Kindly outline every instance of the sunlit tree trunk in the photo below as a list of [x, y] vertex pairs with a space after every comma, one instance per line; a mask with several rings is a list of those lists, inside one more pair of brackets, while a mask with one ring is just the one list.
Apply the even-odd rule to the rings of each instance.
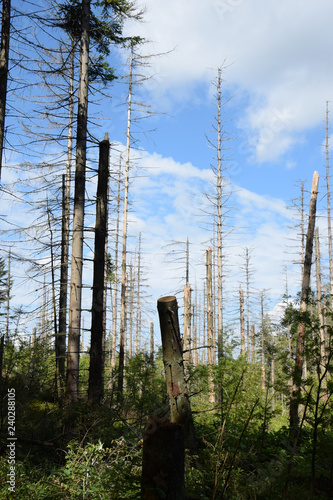
[[80, 60], [79, 83], [77, 129], [75, 185], [74, 202], [73, 229], [70, 296], [67, 365], [66, 392], [66, 399], [67, 403], [74, 403], [78, 401], [79, 374], [79, 358], [82, 290], [83, 248], [84, 226], [85, 192], [86, 154], [87, 130], [89, 56], [89, 36], [90, 0], [82, 0], [81, 40], [80, 49]]
[[333, 305], [333, 259], [332, 238], [331, 215], [331, 205], [330, 182], [330, 176], [329, 153], [329, 111], [328, 102], [326, 102], [326, 174], [327, 196], [327, 217], [328, 237], [329, 259], [330, 281], [331, 304]]
[[213, 335], [213, 312], [212, 289], [212, 252], [210, 246], [206, 253], [206, 269], [207, 277], [206, 282], [207, 304], [207, 334], [208, 356], [208, 371], [209, 397], [210, 403], [215, 404], [215, 393], [213, 375], [214, 354]]
[[125, 347], [126, 339], [126, 267], [127, 227], [128, 205], [129, 179], [130, 162], [131, 140], [131, 126], [132, 104], [132, 91], [133, 69], [133, 44], [131, 44], [129, 71], [129, 83], [128, 96], [127, 119], [126, 148], [126, 164], [125, 177], [123, 219], [122, 259], [121, 270], [122, 268], [121, 285], [121, 300], [120, 323], [120, 336], [119, 359], [118, 387], [117, 398], [117, 402], [121, 401], [123, 392], [124, 382]]
[[299, 417], [298, 413], [299, 403], [299, 397], [301, 392], [302, 374], [304, 359], [305, 325], [304, 317], [307, 311], [308, 294], [309, 292], [311, 271], [313, 248], [314, 232], [315, 228], [316, 208], [319, 176], [317, 171], [313, 176], [310, 203], [308, 228], [306, 242], [303, 272], [300, 309], [299, 312], [300, 316], [298, 328], [295, 367], [293, 377], [293, 388], [290, 406], [290, 427], [293, 429], [298, 427], [299, 423]]
[[69, 243], [70, 219], [70, 197], [71, 175], [73, 141], [74, 98], [73, 100], [74, 86], [74, 41], [72, 40], [71, 48], [70, 63], [69, 101], [68, 116], [67, 162], [66, 163], [66, 173], [63, 177], [62, 210], [62, 232], [61, 255], [60, 280], [59, 309], [59, 327], [58, 336], [56, 340], [56, 355], [57, 371], [60, 379], [59, 384], [64, 387], [65, 377], [66, 338], [67, 320], [68, 286]]
[[[326, 360], [325, 345], [325, 323], [322, 304], [321, 276], [320, 250], [319, 235], [319, 230], [316, 226], [315, 235], [315, 245], [316, 267], [316, 273], [317, 295], [317, 307], [319, 319], [320, 335], [320, 355], [318, 375], [321, 379], [325, 371]], [[323, 386], [325, 386], [325, 382], [323, 379]]]
[[159, 299], [157, 303], [160, 323], [163, 351], [163, 360], [170, 406], [171, 422], [183, 425], [185, 433], [185, 442], [186, 448], [193, 449], [196, 447], [196, 439], [193, 420], [185, 377], [184, 371], [182, 345], [180, 336], [178, 314], [178, 307], [176, 297], [164, 297]]
[[115, 243], [114, 266], [114, 285], [113, 305], [112, 309], [113, 313], [112, 324], [112, 357], [111, 362], [112, 378], [114, 375], [116, 364], [116, 352], [117, 332], [117, 328], [118, 310], [117, 306], [118, 294], [118, 258], [119, 236], [119, 228], [120, 208], [121, 196], [120, 198], [121, 184], [121, 158], [120, 156], [119, 169], [118, 187], [117, 200], [117, 213], [115, 235]]
[[264, 293], [262, 290], [261, 295], [261, 371], [262, 373], [261, 377], [262, 385], [262, 389], [264, 392], [266, 385], [266, 379], [265, 358], [265, 335], [264, 314]]
[[190, 352], [191, 346], [191, 288], [188, 281], [184, 288], [184, 323], [183, 342], [184, 356], [185, 370], [189, 371], [188, 370], [191, 363], [191, 350]]
[[240, 296], [240, 330], [241, 348], [241, 352], [242, 356], [245, 356], [246, 349], [245, 346], [245, 332], [244, 311], [244, 296], [243, 291], [241, 285], [240, 286], [239, 292]]

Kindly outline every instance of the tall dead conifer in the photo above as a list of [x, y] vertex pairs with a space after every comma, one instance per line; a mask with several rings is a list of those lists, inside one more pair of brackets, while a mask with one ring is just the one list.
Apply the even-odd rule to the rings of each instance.
[[329, 259], [330, 281], [331, 304], [333, 304], [333, 259], [332, 238], [331, 215], [331, 204], [330, 181], [330, 176], [329, 153], [329, 109], [328, 102], [326, 102], [326, 141], [325, 145], [326, 159], [326, 176], [327, 198], [327, 219], [328, 237]]
[[66, 399], [67, 403], [74, 403], [78, 401], [80, 333], [81, 321], [82, 279], [83, 257], [83, 242], [85, 194], [86, 152], [87, 130], [88, 95], [89, 61], [89, 42], [90, 8], [90, 0], [82, 0], [81, 36], [80, 43], [80, 59], [79, 82], [78, 104], [76, 150], [75, 190], [74, 197], [73, 231], [72, 250], [69, 319], [67, 362], [66, 395]]
[[302, 379], [302, 373], [304, 361], [305, 325], [305, 317], [307, 310], [308, 296], [309, 292], [314, 238], [318, 185], [319, 177], [318, 172], [314, 172], [312, 183], [310, 203], [308, 228], [307, 232], [303, 270], [301, 300], [299, 312], [300, 316], [299, 321], [297, 339], [295, 366], [293, 376], [293, 385], [292, 396], [290, 406], [290, 425], [291, 429], [297, 428], [299, 424], [299, 417], [298, 413], [299, 403], [299, 398], [301, 393]]
[[105, 139], [99, 144], [99, 163], [97, 193], [95, 235], [95, 244], [93, 274], [92, 311], [89, 380], [88, 398], [90, 402], [99, 403], [104, 395], [104, 359], [105, 325], [105, 299], [106, 295], [105, 282], [107, 230], [108, 210], [109, 159], [110, 142], [106, 133]]
[[5, 119], [6, 111], [7, 91], [9, 56], [10, 30], [11, 4], [11, 0], [3, 0], [2, 13], [1, 41], [0, 54], [0, 181], [1, 179], [1, 175], [3, 159], [3, 155], [5, 131]]

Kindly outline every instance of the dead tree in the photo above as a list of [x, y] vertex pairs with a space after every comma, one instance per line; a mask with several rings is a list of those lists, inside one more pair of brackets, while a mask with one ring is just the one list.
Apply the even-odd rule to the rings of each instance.
[[95, 235], [95, 242], [93, 286], [92, 311], [91, 334], [89, 380], [88, 398], [90, 402], [99, 403], [104, 393], [104, 355], [103, 348], [105, 337], [105, 292], [106, 247], [107, 235], [108, 203], [109, 156], [110, 144], [107, 134], [105, 138], [100, 144], [100, 150], [97, 192], [96, 214]]
[[73, 96], [74, 90], [74, 40], [72, 40], [70, 59], [70, 74], [69, 89], [68, 112], [68, 128], [67, 149], [66, 172], [63, 176], [62, 185], [62, 201], [61, 256], [60, 279], [59, 304], [59, 324], [58, 335], [56, 339], [56, 364], [57, 376], [59, 379], [59, 384], [63, 387], [65, 379], [66, 338], [67, 320], [68, 286], [69, 255], [70, 235], [70, 201], [71, 175], [73, 144], [73, 129], [74, 107], [74, 100]]
[[212, 288], [212, 250], [210, 246], [206, 252], [206, 282], [207, 304], [207, 334], [208, 356], [208, 381], [209, 399], [210, 403], [215, 404], [215, 394], [213, 374], [214, 356], [213, 333], [213, 311]]
[[81, 40], [80, 47], [80, 60], [79, 93], [77, 123], [76, 160], [75, 183], [72, 251], [71, 274], [68, 341], [67, 362], [66, 393], [66, 403], [74, 403], [78, 401], [79, 370], [79, 358], [81, 315], [82, 289], [83, 254], [83, 240], [85, 197], [87, 138], [88, 85], [89, 61], [89, 46], [90, 8], [90, 0], [82, 0]]
[[185, 448], [184, 445], [184, 429], [180, 424], [170, 423], [167, 418], [161, 418], [154, 416], [148, 420], [147, 426], [143, 438], [142, 478], [141, 481], [141, 500], [158, 500], [162, 498], [169, 500], [185, 500], [184, 469]]
[[244, 296], [243, 291], [241, 285], [240, 286], [239, 292], [240, 296], [240, 332], [241, 348], [241, 352], [242, 356], [245, 356], [245, 336], [244, 317]]
[[178, 308], [176, 297], [170, 296], [158, 299], [157, 305], [159, 316], [162, 341], [163, 351], [163, 359], [167, 388], [170, 404], [171, 422], [183, 425], [185, 434], [185, 447], [191, 449], [195, 449], [196, 445], [196, 439], [193, 420], [188, 393], [187, 385], [185, 379], [183, 357], [183, 351], [179, 329]]
[[0, 60], [0, 180], [1, 178], [1, 174], [3, 155], [3, 148], [5, 132], [5, 117], [6, 111], [7, 91], [8, 71], [9, 53], [10, 31], [11, 0], [3, 0], [2, 17], [1, 39]]
[[324, 313], [322, 305], [322, 298], [321, 275], [320, 248], [319, 237], [319, 230], [316, 226], [315, 237], [315, 247], [316, 273], [317, 295], [317, 305], [319, 321], [320, 335], [319, 339], [320, 343], [320, 353], [318, 371], [318, 375], [323, 381], [324, 390], [326, 384], [324, 378], [324, 373], [326, 369], [326, 364], [325, 339], [325, 322]]
[[301, 298], [299, 314], [300, 313], [298, 329], [295, 366], [293, 376], [293, 385], [292, 396], [290, 406], [290, 425], [291, 429], [296, 429], [299, 424], [298, 407], [299, 409], [299, 398], [301, 393], [302, 377], [302, 373], [304, 361], [304, 354], [305, 332], [306, 328], [305, 321], [305, 317], [307, 310], [308, 297], [310, 284], [311, 269], [313, 249], [313, 245], [315, 226], [316, 208], [319, 176], [318, 172], [314, 172], [311, 191], [308, 228], [306, 240], [305, 253], [303, 268]]
[[331, 304], [333, 304], [333, 261], [332, 238], [331, 215], [331, 204], [330, 181], [330, 176], [329, 153], [329, 113], [328, 102], [326, 102], [326, 142], [325, 146], [326, 152], [326, 175], [327, 197], [327, 217], [328, 237], [329, 259], [330, 281]]
[[187, 282], [184, 288], [184, 329], [183, 338], [184, 354], [185, 368], [188, 372], [191, 362], [192, 358], [191, 353], [191, 288], [189, 283]]

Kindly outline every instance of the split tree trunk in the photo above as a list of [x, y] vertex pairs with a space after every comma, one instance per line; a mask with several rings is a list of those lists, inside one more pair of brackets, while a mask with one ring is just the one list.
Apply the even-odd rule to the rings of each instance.
[[308, 293], [309, 293], [314, 236], [317, 198], [318, 190], [318, 183], [319, 179], [318, 172], [314, 172], [311, 191], [308, 228], [306, 242], [303, 270], [301, 297], [300, 309], [299, 313], [300, 315], [297, 340], [295, 367], [293, 377], [293, 387], [290, 408], [290, 425], [291, 429], [296, 429], [299, 424], [299, 417], [298, 413], [299, 405], [299, 398], [301, 393], [302, 373], [304, 362], [305, 324], [305, 315], [307, 311]]
[[160, 298], [157, 303], [160, 323], [163, 351], [163, 358], [167, 388], [170, 403], [171, 423], [176, 423], [184, 426], [186, 448], [192, 449], [196, 449], [196, 439], [193, 420], [185, 377], [183, 359], [183, 352], [179, 329], [178, 308], [176, 297], [168, 297]]
[[104, 394], [104, 364], [105, 358], [103, 349], [105, 337], [105, 295], [106, 293], [105, 284], [106, 253], [107, 231], [108, 207], [109, 158], [110, 144], [107, 134], [105, 138], [100, 144], [98, 180], [97, 192], [94, 263], [92, 309], [90, 361], [88, 398], [90, 402], [99, 404]]

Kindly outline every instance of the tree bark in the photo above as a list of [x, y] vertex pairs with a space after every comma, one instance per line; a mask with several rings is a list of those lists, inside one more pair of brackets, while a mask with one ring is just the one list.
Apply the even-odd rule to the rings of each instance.
[[265, 334], [264, 313], [264, 293], [262, 290], [261, 295], [261, 372], [262, 390], [264, 391], [266, 387], [266, 378], [265, 357]]
[[126, 165], [125, 180], [124, 203], [123, 232], [122, 251], [122, 266], [121, 289], [121, 300], [120, 323], [120, 336], [119, 359], [118, 387], [117, 392], [117, 401], [120, 402], [123, 396], [124, 378], [125, 352], [126, 336], [127, 332], [126, 325], [126, 264], [127, 230], [128, 203], [129, 181], [130, 160], [131, 140], [131, 127], [132, 105], [133, 55], [133, 43], [131, 45], [129, 72], [129, 85], [127, 115], [126, 152]]
[[6, 111], [7, 91], [8, 73], [9, 53], [10, 31], [11, 0], [3, 0], [1, 37], [0, 60], [0, 179], [1, 181], [1, 176], [3, 157], [5, 130], [5, 119]]
[[66, 165], [66, 173], [63, 177], [62, 200], [62, 228], [61, 257], [60, 280], [59, 307], [59, 327], [58, 336], [56, 340], [56, 369], [59, 376], [61, 386], [63, 387], [65, 383], [65, 369], [66, 347], [67, 314], [68, 292], [69, 242], [70, 220], [70, 195], [73, 142], [73, 129], [74, 107], [73, 97], [74, 87], [74, 42], [72, 38], [71, 48], [70, 65], [69, 99], [68, 118], [67, 160]]
[[298, 413], [299, 403], [299, 398], [301, 393], [302, 375], [304, 360], [305, 322], [304, 317], [306, 313], [307, 309], [308, 296], [310, 284], [311, 269], [313, 249], [314, 232], [315, 228], [316, 207], [318, 190], [318, 183], [319, 179], [318, 172], [314, 172], [311, 191], [308, 228], [307, 232], [302, 282], [301, 299], [299, 314], [300, 314], [296, 350], [296, 357], [293, 378], [293, 385], [292, 396], [290, 406], [290, 425], [291, 429], [296, 429], [299, 424], [299, 417]]
[[212, 290], [212, 251], [210, 246], [206, 252], [206, 271], [207, 277], [206, 282], [207, 304], [207, 334], [208, 356], [208, 380], [209, 400], [211, 404], [215, 404], [215, 392], [213, 376], [214, 355], [213, 334], [213, 313]]
[[114, 377], [115, 370], [116, 366], [116, 353], [117, 331], [117, 323], [118, 311], [117, 307], [118, 291], [118, 258], [119, 236], [119, 226], [120, 206], [121, 176], [121, 157], [120, 155], [119, 168], [118, 188], [117, 199], [117, 214], [115, 234], [115, 241], [114, 274], [114, 288], [113, 305], [112, 309], [113, 313], [112, 324], [112, 348], [111, 371], [111, 375], [110, 379]]
[[244, 296], [243, 291], [241, 285], [240, 286], [240, 291], [239, 289], [240, 297], [240, 330], [241, 348], [241, 352], [242, 356], [245, 356], [245, 350], [246, 352], [245, 343], [245, 337], [244, 308]]
[[[185, 500], [184, 467], [185, 450], [184, 443], [184, 430], [182, 426], [178, 424], [172, 424], [166, 419], [162, 419], [158, 417], [153, 417], [148, 422], [143, 438], [142, 480], [141, 481], [141, 500], [158, 500], [162, 498], [169, 500]], [[163, 491], [163, 497], [160, 495]]]
[[223, 270], [222, 255], [222, 185], [223, 181], [222, 172], [222, 135], [221, 112], [221, 87], [222, 83], [221, 72], [221, 68], [218, 69], [217, 92], [217, 109], [218, 113], [217, 118], [217, 192], [217, 268], [218, 272], [217, 287], [218, 303], [217, 307], [218, 325], [218, 333], [217, 337], [218, 351], [218, 364], [220, 365], [223, 355], [224, 346], [223, 345], [223, 281], [222, 268]]
[[78, 100], [77, 133], [74, 205], [71, 275], [69, 319], [68, 348], [67, 357], [66, 403], [74, 403], [78, 401], [80, 333], [81, 321], [82, 281], [83, 255], [84, 222], [85, 194], [86, 154], [87, 130], [88, 95], [89, 51], [89, 36], [90, 0], [82, 0], [81, 40], [80, 51], [79, 91]]
[[320, 248], [319, 237], [319, 230], [316, 226], [315, 237], [315, 244], [316, 266], [316, 273], [317, 295], [317, 305], [319, 320], [320, 335], [319, 339], [320, 343], [320, 354], [318, 370], [318, 376], [322, 381], [322, 385], [325, 391], [326, 387], [326, 381], [323, 377], [326, 369], [326, 365], [325, 340], [325, 321], [323, 312], [322, 301], [321, 278]]
[[171, 422], [183, 425], [185, 434], [185, 447], [191, 449], [196, 449], [196, 439], [193, 420], [185, 377], [183, 359], [183, 352], [179, 329], [178, 308], [176, 297], [168, 297], [160, 298], [157, 303], [161, 332], [163, 351], [163, 358], [167, 388], [170, 404]]
[[189, 283], [187, 282], [184, 288], [184, 326], [183, 341], [184, 355], [185, 369], [188, 373], [191, 362], [191, 303], [191, 288]]
[[104, 321], [105, 315], [105, 296], [106, 292], [105, 287], [106, 252], [107, 232], [108, 206], [109, 161], [110, 143], [106, 133], [105, 139], [99, 144], [99, 163], [96, 212], [94, 264], [93, 275], [92, 314], [89, 379], [88, 398], [90, 402], [99, 404], [104, 394], [104, 353], [105, 325]]
[[328, 238], [329, 259], [330, 281], [331, 304], [333, 304], [333, 259], [332, 238], [331, 215], [331, 204], [330, 181], [330, 176], [329, 153], [329, 111], [328, 102], [326, 102], [326, 174], [327, 196], [327, 216]]

